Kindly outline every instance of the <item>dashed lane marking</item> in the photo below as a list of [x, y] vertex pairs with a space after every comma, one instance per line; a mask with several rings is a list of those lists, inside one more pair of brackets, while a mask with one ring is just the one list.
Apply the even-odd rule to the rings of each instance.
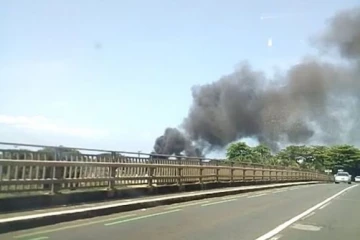
[[226, 200], [215, 202], [213, 202], [201, 205], [202, 207], [218, 204], [225, 203], [233, 201], [236, 201], [238, 199], [228, 199], [230, 200]]
[[295, 225], [291, 226], [291, 228], [305, 231], [320, 231], [322, 227], [317, 226], [313, 225], [309, 225], [297, 224], [293, 224]]
[[19, 239], [33, 236], [60, 231], [65, 230], [76, 228], [77, 228], [90, 225], [100, 223], [112, 221], [125, 218], [130, 217], [136, 216], [136, 214], [128, 214], [126, 215], [119, 216], [117, 217], [104, 219], [96, 221], [88, 222], [88, 221], [84, 223], [66, 226], [63, 227], [50, 229], [41, 231], [33, 232], [28, 233], [16, 236], [13, 238]]
[[202, 201], [198, 202], [194, 202], [186, 204], [178, 205], [176, 205], [165, 208], [165, 210], [175, 209], [185, 207], [191, 206], [198, 205], [210, 202], [208, 201]]
[[181, 209], [176, 209], [174, 210], [163, 212], [156, 213], [142, 216], [140, 216], [132, 218], [125, 219], [109, 223], [105, 223], [104, 225], [106, 226], [110, 226], [112, 225], [124, 223], [138, 220], [142, 219], [149, 218], [162, 215], [168, 214], [176, 212], [181, 211]]
[[251, 196], [248, 196], [248, 198], [254, 198], [266, 195], [268, 195], [264, 193], [262, 194], [255, 195]]

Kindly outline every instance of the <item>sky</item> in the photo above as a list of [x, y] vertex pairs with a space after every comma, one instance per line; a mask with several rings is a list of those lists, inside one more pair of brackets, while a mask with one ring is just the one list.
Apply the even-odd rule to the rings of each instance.
[[318, 53], [309, 43], [309, 37], [318, 34], [326, 25], [326, 20], [339, 10], [355, 6], [359, 0], [274, 0], [270, 1], [260, 0], [247, 1], [243, 0], [151, 0], [65, 0], [59, 1], [37, 0], [1, 0], [0, 8], [0, 141], [52, 145], [60, 145], [91, 148], [151, 152], [155, 138], [162, 134], [166, 127], [177, 127], [186, 116], [192, 101], [191, 86], [215, 82], [222, 76], [230, 73], [245, 59], [255, 68], [271, 75], [277, 70], [285, 70], [305, 56]]

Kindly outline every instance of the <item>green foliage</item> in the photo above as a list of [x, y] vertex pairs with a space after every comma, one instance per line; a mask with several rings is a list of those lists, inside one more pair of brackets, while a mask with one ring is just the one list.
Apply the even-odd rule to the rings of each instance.
[[227, 156], [228, 160], [240, 162], [260, 163], [268, 165], [280, 165], [288, 167], [295, 167], [305, 169], [312, 169], [324, 172], [327, 169], [333, 170], [333, 172], [337, 172], [338, 169], [344, 169], [350, 172], [360, 172], [360, 149], [350, 145], [320, 146], [308, 146], [302, 145], [298, 146], [292, 145], [286, 147], [275, 154], [272, 154], [270, 148], [262, 144], [252, 148], [243, 142], [238, 142], [230, 145], [227, 150]]
[[227, 158], [235, 161], [246, 162], [253, 162], [253, 161], [255, 157], [254, 153], [251, 147], [249, 147], [246, 143], [242, 142], [239, 142], [231, 144], [227, 150]]

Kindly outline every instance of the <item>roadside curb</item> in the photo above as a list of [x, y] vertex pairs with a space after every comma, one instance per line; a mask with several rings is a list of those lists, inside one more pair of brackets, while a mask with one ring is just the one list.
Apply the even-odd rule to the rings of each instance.
[[184, 202], [203, 199], [207, 198], [218, 197], [248, 192], [253, 192], [263, 190], [278, 188], [301, 185], [318, 184], [323, 182], [315, 181], [303, 182], [274, 184], [255, 186], [237, 187], [237, 188], [213, 190], [209, 192], [205, 192], [191, 193], [178, 196], [159, 197], [154, 199], [135, 200], [131, 202], [126, 202], [90, 207], [86, 207], [79, 209], [74, 209], [55, 212], [51, 212], [31, 215], [20, 217], [15, 217], [3, 219], [0, 219], [0, 234], [20, 230], [50, 225], [62, 222], [71, 221], [107, 215], [123, 212], [131, 211], [146, 208], [150, 208], [158, 206]]

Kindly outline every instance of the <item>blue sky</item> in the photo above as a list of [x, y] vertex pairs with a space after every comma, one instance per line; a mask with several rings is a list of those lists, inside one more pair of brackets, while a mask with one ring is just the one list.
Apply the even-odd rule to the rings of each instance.
[[[142, 0], [68, 0], [58, 1], [38, 0], [26, 1], [2, 0], [0, 6], [0, 140], [41, 144], [92, 147], [132, 151], [150, 152], [155, 138], [163, 133], [164, 127], [177, 127], [187, 114], [191, 101], [191, 89], [193, 85], [209, 83], [230, 72], [243, 60], [247, 60], [256, 68], [271, 75], [274, 65], [284, 70], [306, 55], [316, 53], [307, 42], [309, 37], [324, 28], [326, 19], [340, 9], [355, 6], [359, 0], [274, 0], [270, 1], [260, 0], [247, 1], [243, 0], [154, 0], [150, 1]], [[268, 38], [272, 38], [273, 47], [267, 47]]]

